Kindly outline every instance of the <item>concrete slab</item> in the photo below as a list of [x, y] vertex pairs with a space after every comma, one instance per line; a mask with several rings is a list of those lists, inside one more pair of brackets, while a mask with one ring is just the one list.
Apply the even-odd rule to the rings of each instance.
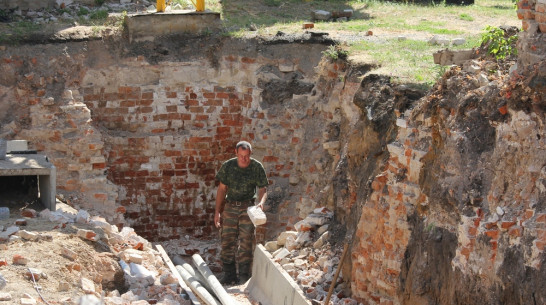
[[130, 41], [153, 41], [155, 37], [167, 35], [180, 34], [200, 34], [209, 31], [213, 32], [221, 29], [220, 13], [207, 11], [199, 12], [188, 10], [176, 10], [174, 11], [166, 12], [128, 15], [126, 21], [127, 28], [129, 33]]
[[253, 299], [257, 300], [263, 305], [311, 305], [311, 302], [305, 297], [303, 292], [298, 285], [284, 269], [277, 263], [273, 261], [270, 253], [259, 243], [254, 252], [254, 256], [252, 273], [252, 277], [248, 285], [248, 290], [250, 295]]
[[7, 153], [9, 153], [15, 151], [27, 151], [28, 149], [28, 142], [25, 140], [10, 140], [8, 141], [7, 142]]
[[435, 64], [444, 65], [444, 66], [451, 65], [458, 65], [462, 64], [466, 61], [477, 58], [476, 50], [472, 49], [470, 50], [461, 50], [455, 51], [446, 49], [433, 53], [433, 59]]
[[0, 176], [29, 176], [31, 175], [38, 176], [38, 185], [40, 193], [39, 197], [42, 203], [47, 208], [52, 211], [56, 211], [56, 169], [54, 165], [48, 161], [46, 156], [37, 154], [6, 154], [5, 159], [0, 160]]

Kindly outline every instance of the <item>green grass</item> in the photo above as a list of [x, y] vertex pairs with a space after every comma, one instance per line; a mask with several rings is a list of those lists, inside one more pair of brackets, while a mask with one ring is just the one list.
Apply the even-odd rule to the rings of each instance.
[[[364, 53], [371, 59], [382, 67], [380, 72], [392, 76], [394, 81], [404, 83], [406, 82], [431, 86], [441, 74], [443, 68], [433, 63], [433, 53], [444, 48], [437, 45], [430, 45], [427, 41], [407, 39], [403, 40], [395, 39], [391, 39], [386, 41], [380, 42], [363, 41], [353, 44], [349, 48], [349, 54]], [[460, 46], [452, 46], [451, 49], [468, 49], [479, 45], [480, 36], [468, 38], [466, 43]]]
[[472, 21], [475, 19], [467, 13], [462, 13], [459, 15], [459, 19], [467, 21]]

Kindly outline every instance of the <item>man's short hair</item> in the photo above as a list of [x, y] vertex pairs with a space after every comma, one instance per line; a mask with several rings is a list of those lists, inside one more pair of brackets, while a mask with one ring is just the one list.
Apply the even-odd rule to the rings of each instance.
[[248, 150], [252, 151], [252, 148], [250, 143], [246, 141], [241, 141], [236, 144], [236, 150], [238, 150], [241, 146], [244, 150]]

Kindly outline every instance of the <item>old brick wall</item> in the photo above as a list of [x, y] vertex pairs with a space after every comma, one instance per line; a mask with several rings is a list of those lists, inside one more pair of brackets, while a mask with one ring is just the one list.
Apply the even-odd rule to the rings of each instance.
[[537, 64], [542, 63], [546, 60], [546, 44], [544, 36], [546, 33], [546, 0], [522, 0], [517, 2], [517, 15], [520, 20], [522, 20], [522, 32], [520, 33], [517, 45], [518, 49], [518, 70], [523, 71], [530, 66]]
[[[217, 235], [212, 225], [216, 184], [214, 177], [222, 162], [234, 156], [233, 145], [244, 138], [254, 144], [253, 157], [263, 162], [270, 180], [269, 195], [269, 226], [258, 230], [259, 241], [291, 226], [319, 204], [327, 204], [313, 199], [325, 185], [323, 172], [327, 172], [334, 163], [331, 155], [323, 145], [323, 131], [329, 121], [342, 119], [319, 91], [330, 87], [310, 91], [316, 76], [314, 67], [321, 60], [323, 44], [297, 46], [273, 45], [268, 47], [267, 57], [252, 51], [247, 57], [234, 51], [217, 50], [219, 60], [212, 62], [204, 57], [150, 64], [147, 54], [117, 58], [100, 42], [84, 43], [70, 43], [63, 47], [52, 45], [48, 54], [37, 51], [40, 47], [8, 48], [3, 55], [2, 70], [12, 72], [2, 88], [15, 111], [2, 119], [2, 134], [8, 138], [29, 140], [31, 147], [47, 154], [58, 170], [58, 192], [80, 207], [96, 211], [116, 223], [129, 225], [149, 240], [163, 240], [187, 236], [209, 238]], [[265, 91], [272, 97], [265, 102], [261, 95]]]

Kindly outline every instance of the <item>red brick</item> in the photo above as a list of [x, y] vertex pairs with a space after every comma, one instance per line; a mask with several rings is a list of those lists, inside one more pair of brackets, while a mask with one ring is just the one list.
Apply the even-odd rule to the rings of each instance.
[[175, 105], [170, 105], [166, 106], [166, 111], [169, 112], [176, 112], [178, 111], [178, 107]]
[[28, 259], [21, 255], [17, 254], [13, 256], [12, 260], [13, 264], [20, 265], [26, 265], [28, 263]]
[[101, 200], [106, 200], [107, 198], [107, 194], [101, 193], [96, 193], [95, 195], [94, 193], [94, 198]]
[[26, 208], [21, 212], [21, 216], [30, 218], [34, 218], [37, 217], [37, 212], [33, 209]]
[[189, 112], [194, 113], [204, 113], [204, 108], [200, 106], [191, 106], [193, 107], [189, 107]]
[[194, 120], [199, 121], [208, 121], [209, 117], [208, 115], [196, 115], [194, 119]]
[[106, 163], [94, 163], [93, 165], [93, 169], [102, 169], [106, 168]]
[[3, 266], [7, 266], [8, 264], [6, 260], [4, 259], [5, 260], [0, 260], [0, 267]]
[[546, 213], [541, 213], [537, 214], [536, 222], [539, 223], [539, 222], [542, 223], [546, 223]]
[[477, 229], [474, 227], [470, 227], [468, 230], [468, 234], [471, 236], [475, 237], [477, 233]]
[[469, 256], [471, 251], [470, 250], [468, 247], [465, 247], [461, 249], [461, 254], [467, 258], [467, 260]]
[[214, 99], [216, 96], [217, 95], [213, 92], [204, 92], [203, 95], [204, 98], [210, 99]]
[[153, 92], [143, 92], [141, 95], [141, 99], [152, 100], [153, 98]]
[[496, 251], [498, 247], [498, 242], [493, 240], [490, 241], [491, 249], [494, 251]]
[[241, 60], [241, 62], [246, 63], [247, 63], [251, 64], [256, 62], [256, 59], [251, 58], [247, 57], [242, 57]]
[[121, 101], [120, 103], [120, 107], [134, 107], [136, 106], [136, 102], [134, 101]]
[[515, 237], [521, 237], [523, 233], [523, 228], [519, 226], [514, 226], [510, 228], [508, 232], [509, 235]]
[[497, 240], [499, 236], [499, 230], [488, 230], [490, 231], [486, 231], [485, 234], [486, 235], [491, 238], [495, 240]]
[[496, 228], [497, 226], [497, 222], [487, 222], [489, 223], [485, 223], [484, 226], [485, 228], [489, 230], [489, 229]]
[[139, 101], [134, 102], [136, 103], [140, 106], [149, 106], [153, 104], [153, 100], [151, 99], [143, 99]]
[[504, 229], [508, 229], [516, 224], [516, 222], [514, 221], [503, 221], [501, 224], [501, 228]]
[[122, 214], [126, 213], [126, 208], [122, 206], [120, 208], [119, 206], [116, 210], [115, 209], [116, 213], [120, 213]]
[[526, 14], [523, 16], [527, 19], [534, 19], [532, 18], [526, 18], [529, 16], [533, 15], [534, 18], [537, 22], [542, 23], [546, 23], [546, 13], [540, 13], [532, 14], [532, 12], [530, 11], [531, 13]]
[[265, 162], [278, 162], [279, 158], [274, 156], [264, 156], [262, 161]]
[[175, 98], [177, 97], [177, 93], [175, 92], [166, 92], [166, 97], [169, 98]]
[[224, 57], [226, 61], [230, 61], [233, 62], [237, 61], [237, 57], [236, 57], [232, 55], [228, 55], [230, 56], [226, 56]]

